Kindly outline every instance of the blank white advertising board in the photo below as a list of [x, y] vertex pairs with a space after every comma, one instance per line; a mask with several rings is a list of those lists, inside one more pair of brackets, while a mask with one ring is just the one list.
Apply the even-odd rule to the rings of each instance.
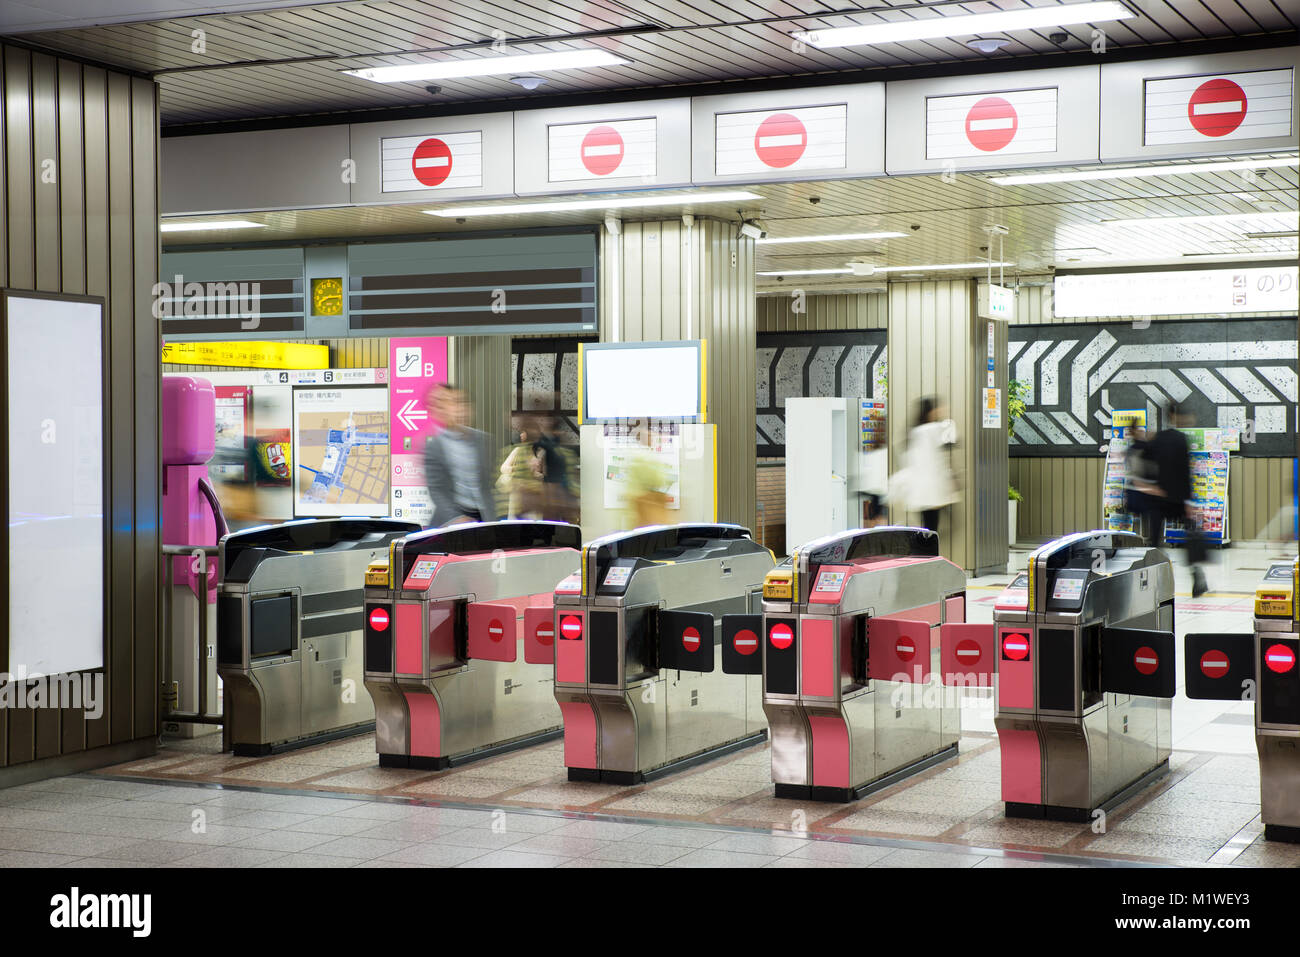
[[633, 418], [692, 418], [700, 415], [701, 343], [693, 341], [662, 345], [643, 344], [615, 347], [584, 346], [582, 364], [585, 421]]
[[104, 667], [104, 596], [105, 550], [103, 437], [103, 304], [96, 300], [75, 300], [11, 292], [3, 294], [7, 373], [8, 505], [8, 666], [12, 675], [57, 675]]

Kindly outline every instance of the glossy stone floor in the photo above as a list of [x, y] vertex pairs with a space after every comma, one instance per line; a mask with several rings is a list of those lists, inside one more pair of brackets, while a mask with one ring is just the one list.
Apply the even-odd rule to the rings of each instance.
[[[558, 741], [440, 772], [378, 768], [369, 734], [257, 760], [218, 754], [219, 736], [167, 741], [157, 755], [100, 772], [0, 791], [0, 864], [133, 861], [194, 865], [514, 865], [547, 866], [661, 865], [804, 866], [826, 863], [880, 866], [1064, 866], [1128, 864], [1300, 865], [1300, 848], [1263, 842], [1250, 704], [1188, 701], [1181, 690], [1174, 703], [1174, 749], [1169, 775], [1108, 816], [1103, 834], [1088, 825], [1006, 819], [1000, 802], [998, 749], [990, 697], [971, 692], [963, 701], [963, 735], [958, 758], [850, 805], [778, 800], [772, 795], [766, 746], [759, 746], [637, 788], [567, 781]], [[1288, 546], [1238, 545], [1215, 556], [1209, 575], [1212, 591], [1193, 602], [1187, 570], [1178, 567], [1177, 631], [1249, 631], [1254, 587], [1270, 559], [1285, 557]], [[969, 593], [971, 621], [991, 621], [993, 603], [1009, 575], [972, 580]], [[191, 827], [199, 811], [207, 824], [202, 834]], [[1023, 568], [1024, 553], [1016, 553], [1010, 567]]]

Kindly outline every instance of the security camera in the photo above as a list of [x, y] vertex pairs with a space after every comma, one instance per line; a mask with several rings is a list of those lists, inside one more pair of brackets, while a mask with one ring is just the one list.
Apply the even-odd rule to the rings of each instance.
[[1060, 45], [1066, 42], [1070, 36], [1066, 31], [1054, 31], [1049, 36], [1050, 41], [1055, 44]]
[[746, 220], [741, 223], [740, 230], [740, 236], [747, 237], [756, 240], [765, 238], [767, 234], [755, 220]]
[[818, 196], [809, 197], [809, 202], [814, 205], [821, 203], [821, 198]]
[[431, 95], [439, 95], [442, 90], [441, 86], [432, 84], [425, 86], [425, 91]]
[[913, 231], [919, 231], [922, 227], [918, 224], [912, 224], [909, 228]]

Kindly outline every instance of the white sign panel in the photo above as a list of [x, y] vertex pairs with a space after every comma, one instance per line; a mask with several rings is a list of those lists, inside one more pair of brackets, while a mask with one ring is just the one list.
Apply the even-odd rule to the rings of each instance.
[[1185, 315], [1258, 312], [1295, 312], [1300, 304], [1297, 288], [1297, 267], [1281, 265], [1273, 267], [1058, 276], [1054, 281], [1053, 313], [1060, 318], [1103, 317], [1139, 317], [1155, 315]]
[[481, 131], [463, 132], [381, 138], [382, 191], [386, 193], [418, 190], [479, 188], [483, 180], [483, 152]]
[[294, 513], [296, 517], [338, 516], [388, 516], [390, 512], [390, 452], [388, 388], [384, 386], [342, 388], [294, 388], [293, 417]]
[[926, 97], [926, 158], [931, 159], [1057, 152], [1057, 88], [1049, 88], [997, 93]]
[[756, 174], [786, 171], [841, 169], [846, 166], [847, 146], [847, 105], [828, 106], [715, 114], [715, 171], [717, 175]]
[[548, 130], [549, 182], [563, 182], [634, 176], [653, 177], [656, 172], [656, 119], [647, 118], [606, 122], [551, 125]]
[[1146, 81], [1145, 88], [1145, 145], [1197, 143], [1290, 136], [1292, 123], [1293, 69], [1287, 69], [1205, 75]]

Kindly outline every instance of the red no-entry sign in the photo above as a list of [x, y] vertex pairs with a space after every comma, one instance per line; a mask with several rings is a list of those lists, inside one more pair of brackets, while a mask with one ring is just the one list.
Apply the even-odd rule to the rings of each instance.
[[700, 635], [698, 630], [693, 627], [688, 627], [683, 631], [682, 638], [682, 643], [687, 652], [694, 652], [698, 650], [700, 646]]
[[504, 635], [504, 629], [500, 620], [496, 619], [492, 619], [489, 623], [487, 630], [488, 635], [493, 642], [500, 642]]
[[1142, 675], [1150, 675], [1155, 673], [1159, 665], [1159, 658], [1157, 652], [1149, 646], [1140, 646], [1134, 654], [1134, 666]]
[[571, 614], [562, 618], [560, 628], [562, 638], [571, 640], [578, 639], [582, 633], [582, 622], [580, 618]]
[[1220, 651], [1212, 649], [1202, 655], [1199, 663], [1202, 673], [1207, 677], [1214, 679], [1222, 677], [1228, 672], [1229, 662], [1227, 655]]
[[452, 168], [452, 155], [450, 147], [441, 139], [434, 137], [422, 141], [412, 153], [412, 173], [419, 182], [428, 187], [435, 187], [440, 185], [450, 176]]
[[544, 621], [538, 625], [534, 632], [535, 637], [538, 643], [544, 646], [548, 646], [552, 644], [554, 639], [554, 628], [552, 623], [548, 621]]
[[746, 656], [754, 654], [758, 649], [758, 637], [752, 630], [742, 629], [735, 634], [733, 638], [733, 646], [736, 652]]
[[770, 631], [770, 640], [773, 646], [780, 650], [783, 650], [790, 647], [793, 641], [793, 634], [792, 630], [788, 625], [782, 624], [776, 624]]
[[1265, 651], [1264, 658], [1266, 666], [1272, 671], [1279, 674], [1287, 673], [1295, 666], [1296, 660], [1295, 654], [1289, 647], [1279, 644], [1274, 644]]
[[896, 646], [896, 653], [899, 659], [903, 661], [909, 661], [915, 656], [916, 650], [915, 642], [909, 637], [905, 636], [901, 636], [897, 639]]
[[371, 628], [376, 631], [384, 631], [389, 626], [390, 620], [390, 616], [386, 609], [380, 607], [376, 607], [370, 612], [369, 621]]
[[581, 160], [585, 168], [594, 175], [606, 176], [615, 171], [623, 161], [626, 149], [624, 139], [616, 128], [606, 125], [602, 125], [593, 128], [587, 132], [582, 141], [580, 150]]
[[1028, 637], [1024, 634], [1015, 633], [1005, 635], [1002, 642], [1003, 654], [1005, 658], [1015, 661], [1021, 661], [1028, 657], [1030, 645]]
[[1188, 103], [1188, 118], [1193, 128], [1203, 135], [1213, 137], [1225, 136], [1236, 130], [1245, 119], [1248, 108], [1247, 95], [1240, 85], [1226, 78], [1216, 78], [1203, 83], [1192, 93]]
[[806, 150], [808, 143], [807, 129], [799, 118], [789, 113], [777, 113], [768, 117], [761, 122], [755, 134], [754, 143], [755, 152], [762, 163], [773, 168], [785, 168], [797, 162]]
[[987, 96], [975, 103], [968, 112], [965, 123], [966, 136], [971, 144], [981, 151], [990, 152], [1001, 150], [1014, 139], [1019, 126], [1019, 118], [1016, 110], [1010, 102], [1000, 96]]
[[959, 641], [954, 651], [958, 661], [965, 665], [972, 665], [977, 663], [981, 655], [981, 650], [979, 644], [975, 640], [969, 639], [964, 639]]

